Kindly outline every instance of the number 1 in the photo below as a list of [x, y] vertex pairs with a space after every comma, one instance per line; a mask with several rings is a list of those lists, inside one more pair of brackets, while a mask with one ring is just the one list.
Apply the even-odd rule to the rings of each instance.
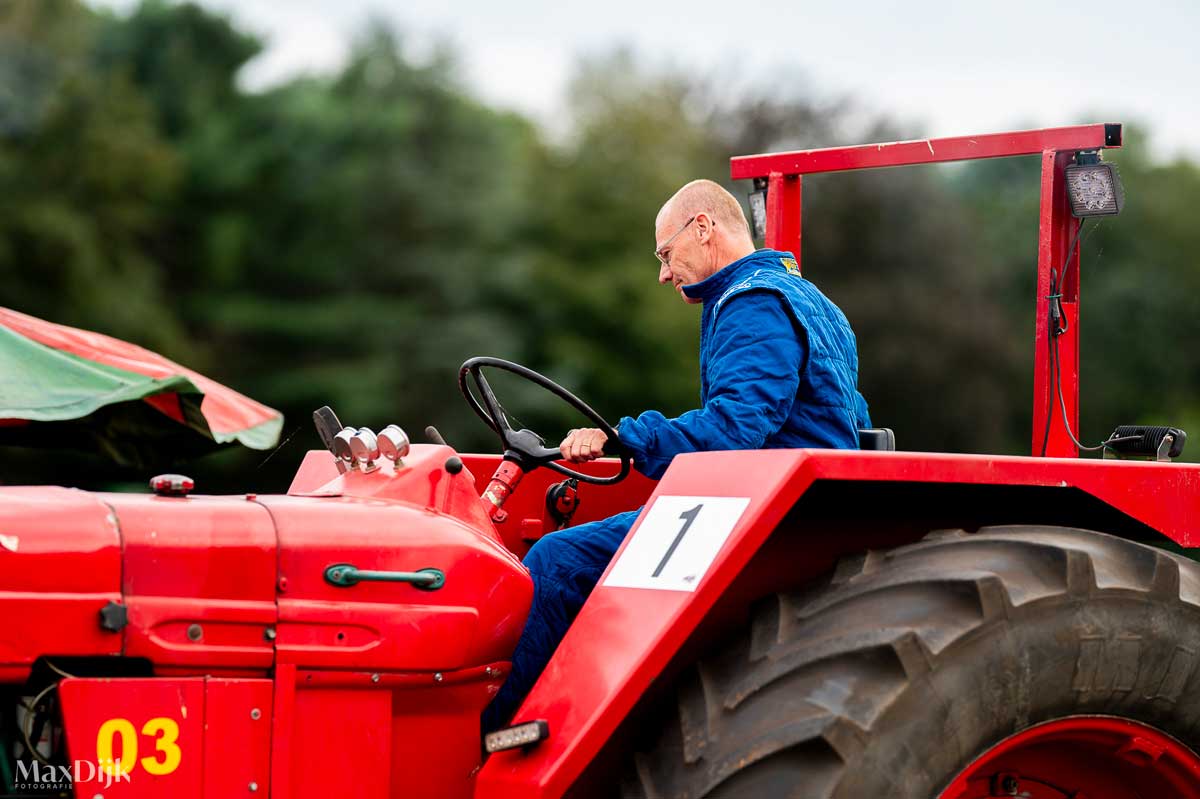
[[676, 536], [660, 562], [652, 574], [652, 577], [659, 577], [665, 566], [675, 551], [684, 536], [694, 521], [703, 506], [703, 502], [695, 507], [680, 514], [679, 518], [686, 521]]

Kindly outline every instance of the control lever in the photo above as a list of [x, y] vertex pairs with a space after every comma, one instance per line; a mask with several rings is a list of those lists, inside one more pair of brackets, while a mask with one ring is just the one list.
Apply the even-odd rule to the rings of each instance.
[[337, 416], [330, 406], [323, 406], [313, 412], [313, 421], [323, 445], [334, 455], [340, 473], [346, 473], [347, 465], [343, 458], [338, 457], [337, 448], [335, 444], [335, 436], [344, 429]]
[[425, 428], [426, 437], [433, 443], [444, 446], [448, 446], [446, 441], [435, 427], [430, 425]]

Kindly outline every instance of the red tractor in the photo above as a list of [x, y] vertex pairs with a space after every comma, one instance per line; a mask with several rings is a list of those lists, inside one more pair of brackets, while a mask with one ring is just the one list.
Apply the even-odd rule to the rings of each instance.
[[[286, 496], [200, 496], [185, 479], [165, 475], [146, 496], [29, 486], [0, 489], [0, 786], [18, 796], [324, 799], [328, 797], [747, 797], [1111, 799], [1200, 796], [1200, 568], [1178, 552], [1196, 543], [1200, 467], [1172, 463], [1185, 439], [1175, 428], [1123, 428], [1103, 445], [1108, 459], [1078, 459], [1079, 219], [1120, 210], [1120, 185], [1099, 152], [1122, 144], [1119, 124], [1077, 127], [734, 158], [733, 178], [755, 180], [751, 206], [770, 246], [799, 253], [802, 174], [1016, 155], [1042, 156], [1033, 457], [896, 452], [890, 430], [863, 431], [863, 451], [780, 450], [681, 455], [656, 484], [630, 472], [626, 458], [568, 470], [532, 431], [512, 429], [482, 370], [499, 367], [534, 381], [607, 428], [585, 404], [538, 374], [493, 358], [467, 361], [459, 378], [472, 407], [503, 442], [503, 455], [462, 455], [443, 443], [410, 446], [402, 431], [343, 428], [328, 411], [316, 416], [329, 449], [307, 453]], [[481, 742], [478, 716], [503, 681], [530, 603], [531, 583], [519, 557], [548, 531], [644, 505], [641, 517], [511, 725]]]

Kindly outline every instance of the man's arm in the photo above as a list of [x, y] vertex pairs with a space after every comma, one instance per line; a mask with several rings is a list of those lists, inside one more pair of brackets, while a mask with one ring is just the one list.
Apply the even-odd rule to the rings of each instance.
[[807, 358], [807, 345], [783, 306], [784, 299], [770, 291], [750, 291], [732, 297], [721, 309], [712, 336], [712, 350], [706, 365], [710, 389], [706, 405], [670, 420], [657, 411], [647, 411], [636, 418], [624, 417], [617, 428], [623, 443], [631, 450], [637, 469], [655, 480], [663, 474], [675, 455], [686, 452], [758, 448], [783, 425], [797, 396], [800, 372]]

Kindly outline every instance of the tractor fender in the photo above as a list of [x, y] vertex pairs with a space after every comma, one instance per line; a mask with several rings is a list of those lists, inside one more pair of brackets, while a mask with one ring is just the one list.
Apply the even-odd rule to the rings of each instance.
[[532, 748], [499, 752], [488, 759], [477, 776], [476, 798], [557, 797], [594, 782], [620, 741], [636, 733], [636, 709], [684, 663], [696, 658], [714, 638], [745, 622], [752, 600], [784, 588], [800, 586], [831, 570], [843, 554], [907, 544], [940, 527], [977, 528], [988, 523], [1075, 523], [1133, 538], [1157, 537], [1162, 543], [1196, 547], [1200, 538], [1186, 523], [1200, 514], [1200, 467], [1182, 464], [919, 453], [811, 450], [701, 452], [676, 457], [512, 723], [546, 720], [550, 736]]

